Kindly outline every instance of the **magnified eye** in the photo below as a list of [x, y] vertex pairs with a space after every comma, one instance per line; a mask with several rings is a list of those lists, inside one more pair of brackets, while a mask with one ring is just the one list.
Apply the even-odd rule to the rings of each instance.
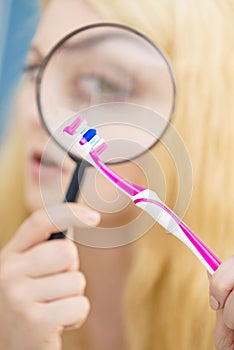
[[75, 110], [84, 108], [92, 104], [108, 103], [115, 102], [124, 102], [131, 99], [135, 92], [133, 81], [135, 82], [134, 77], [129, 74], [125, 70], [114, 67], [109, 68], [106, 64], [99, 67], [95, 66], [95, 62], [87, 63], [86, 64], [82, 62], [78, 64], [72, 62], [66, 66], [68, 67], [65, 71], [61, 68], [57, 72], [63, 72], [56, 81], [55, 76], [51, 77], [51, 81], [54, 80], [54, 89], [58, 89], [58, 80], [59, 82], [60, 90], [59, 103], [63, 103], [66, 104], [66, 108], [74, 109]]
[[79, 81], [80, 88], [89, 93], [93, 95], [94, 94], [100, 94], [100, 93], [106, 96], [113, 97], [128, 95], [128, 91], [125, 87], [118, 84], [114, 82], [109, 81], [105, 78], [99, 76], [91, 75], [87, 75], [82, 77]]

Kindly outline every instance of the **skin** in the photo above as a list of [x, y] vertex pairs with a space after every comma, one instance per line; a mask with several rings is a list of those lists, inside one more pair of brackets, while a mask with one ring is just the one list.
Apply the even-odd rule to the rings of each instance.
[[[75, 214], [75, 218], [64, 204], [52, 208], [54, 214], [52, 223], [42, 206], [37, 176], [28, 170], [31, 160], [31, 154], [34, 150], [41, 151], [48, 140], [48, 136], [41, 126], [34, 101], [33, 74], [25, 77], [20, 90], [17, 107], [18, 115], [21, 121], [23, 137], [26, 141], [24, 150], [25, 168], [25, 201], [28, 208], [32, 213], [19, 228], [10, 242], [2, 249], [0, 257], [0, 308], [4, 318], [0, 318], [0, 347], [4, 349], [15, 350], [20, 346], [26, 350], [56, 350], [61, 349], [61, 335], [64, 330], [80, 328], [87, 318], [84, 328], [86, 349], [124, 349], [126, 346], [120, 310], [123, 291], [131, 260], [131, 247], [127, 246], [120, 249], [100, 250], [79, 246], [79, 259], [77, 245], [69, 240], [47, 241], [48, 237], [59, 227], [66, 229], [74, 225], [80, 227], [101, 225], [111, 227], [124, 221], [130, 213], [101, 214], [88, 208], [84, 200], [80, 199], [79, 203], [68, 206]], [[67, 33], [80, 26], [101, 20], [82, 0], [53, 0], [42, 18], [28, 57], [28, 65], [39, 65], [52, 46]], [[234, 334], [234, 298], [233, 257], [222, 264], [210, 280], [211, 307], [217, 311], [217, 323], [215, 333], [215, 343], [218, 350], [234, 350]], [[97, 187], [100, 198], [111, 203], [115, 201], [117, 191], [102, 178], [97, 177]], [[115, 170], [139, 184], [142, 180], [142, 174], [130, 163], [117, 166]], [[64, 190], [67, 186], [74, 166], [68, 158], [64, 164], [63, 182]], [[51, 197], [55, 195], [50, 177], [44, 177], [43, 183]], [[73, 334], [75, 344], [79, 345], [79, 335]], [[88, 279], [87, 298], [83, 293]], [[92, 307], [90, 315], [87, 319], [90, 308], [90, 299]], [[80, 259], [82, 263], [82, 274], [80, 270]]]

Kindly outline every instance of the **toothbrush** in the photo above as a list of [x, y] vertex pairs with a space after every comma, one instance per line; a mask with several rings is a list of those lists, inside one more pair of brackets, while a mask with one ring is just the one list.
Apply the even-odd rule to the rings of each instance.
[[66, 137], [68, 142], [70, 141], [74, 151], [78, 153], [83, 158], [93, 166], [111, 182], [115, 185], [130, 198], [137, 207], [139, 207], [145, 211], [157, 222], [185, 244], [197, 257], [211, 275], [215, 272], [221, 263], [221, 261], [192, 231], [167, 205], [162, 202], [156, 193], [151, 190], [134, 184], [129, 182], [120, 176], [107, 166], [99, 157], [102, 152], [108, 147], [104, 140], [97, 135], [96, 129], [89, 128], [88, 123], [79, 116], [71, 124], [66, 126], [63, 130], [63, 137]]

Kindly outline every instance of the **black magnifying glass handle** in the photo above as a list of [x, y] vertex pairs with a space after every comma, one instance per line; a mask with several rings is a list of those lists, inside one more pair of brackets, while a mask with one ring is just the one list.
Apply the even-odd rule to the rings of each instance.
[[[77, 197], [79, 193], [79, 189], [80, 189], [79, 183], [83, 177], [85, 170], [86, 166], [84, 164], [81, 168], [81, 162], [80, 160], [76, 160], [77, 165], [73, 173], [72, 178], [70, 183], [66, 194], [63, 202], [76, 202]], [[60, 239], [64, 239], [66, 236], [66, 231], [62, 231], [64, 232], [59, 232], [51, 234], [50, 238], [47, 240]], [[79, 182], [78, 179], [78, 175], [79, 177]]]

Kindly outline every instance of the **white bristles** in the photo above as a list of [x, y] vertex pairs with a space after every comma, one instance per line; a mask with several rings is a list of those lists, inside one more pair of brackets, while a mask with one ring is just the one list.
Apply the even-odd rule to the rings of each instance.
[[93, 149], [94, 149], [98, 148], [101, 144], [105, 143], [104, 139], [99, 137], [98, 143], [97, 141], [95, 144], [94, 146], [93, 144]]
[[96, 134], [89, 142], [91, 144], [93, 145], [91, 146], [95, 146], [95, 144], [99, 141], [100, 137]]
[[[90, 128], [89, 127], [85, 127], [84, 129], [81, 128], [80, 132], [78, 129], [80, 135], [84, 135]], [[82, 126], [82, 124], [80, 125]], [[87, 123], [86, 124], [87, 126]]]

